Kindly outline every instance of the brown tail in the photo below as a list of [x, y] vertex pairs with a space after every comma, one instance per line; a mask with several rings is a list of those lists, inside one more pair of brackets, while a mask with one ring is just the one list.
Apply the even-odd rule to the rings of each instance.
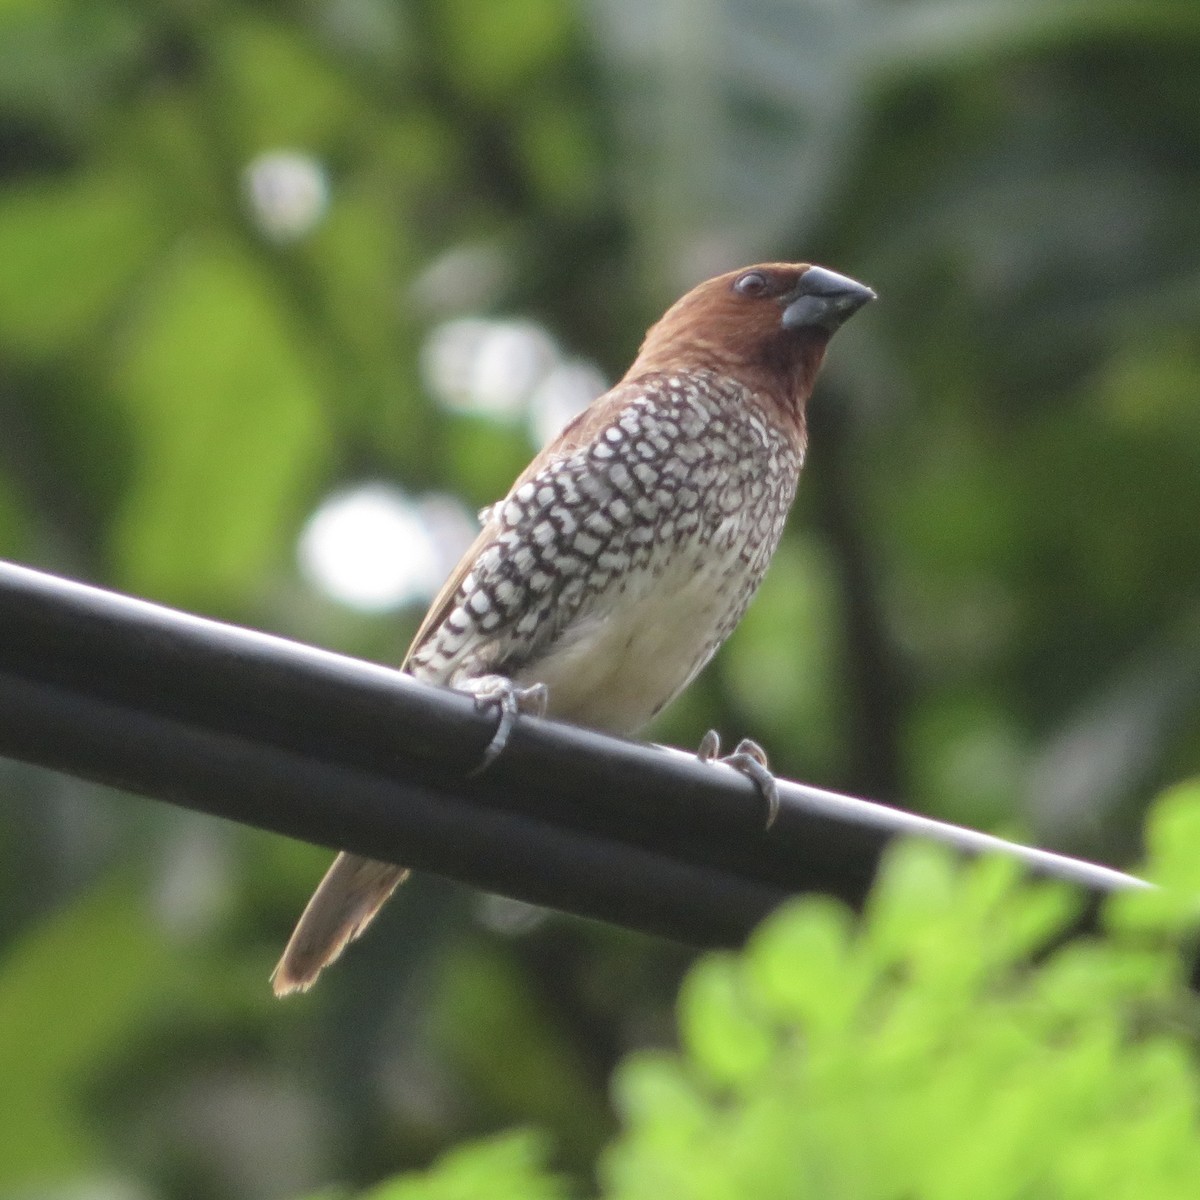
[[310, 988], [323, 968], [335, 960], [347, 944], [361, 934], [392, 893], [409, 875], [408, 869], [342, 852], [336, 858], [307, 905], [271, 977], [275, 995], [280, 997]]

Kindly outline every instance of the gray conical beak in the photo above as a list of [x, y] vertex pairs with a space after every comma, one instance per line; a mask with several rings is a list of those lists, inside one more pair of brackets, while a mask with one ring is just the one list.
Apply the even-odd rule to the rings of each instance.
[[875, 292], [870, 288], [854, 280], [821, 267], [811, 267], [800, 279], [797, 289], [788, 299], [782, 315], [782, 326], [787, 329], [818, 328], [832, 333], [861, 308], [876, 298]]

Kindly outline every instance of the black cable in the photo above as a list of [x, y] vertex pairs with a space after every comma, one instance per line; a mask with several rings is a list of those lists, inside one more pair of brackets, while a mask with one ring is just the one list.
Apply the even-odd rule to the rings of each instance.
[[771, 831], [764, 830], [765, 807], [754, 785], [731, 770], [700, 764], [691, 755], [609, 737], [560, 723], [522, 719], [502, 757], [482, 775], [470, 777], [495, 724], [462, 695], [418, 683], [394, 671], [0, 562], [0, 753], [297, 838], [412, 865], [534, 902], [701, 944], [733, 944], [788, 893], [820, 890], [858, 903], [869, 887], [881, 850], [896, 835], [926, 838], [970, 854], [994, 851], [1020, 859], [1037, 875], [1072, 881], [1099, 895], [1141, 882], [1104, 867], [1028, 848], [886, 807], [780, 780], [781, 814]]

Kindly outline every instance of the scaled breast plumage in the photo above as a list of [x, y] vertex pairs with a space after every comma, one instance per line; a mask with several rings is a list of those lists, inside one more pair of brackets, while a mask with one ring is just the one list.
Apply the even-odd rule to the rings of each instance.
[[[420, 678], [444, 683], [490, 671], [548, 684], [552, 714], [612, 728], [594, 709], [617, 706], [598, 697], [591, 708], [574, 678], [549, 679], [595, 653], [589, 639], [610, 637], [616, 655], [625, 643], [659, 655], [652, 692], [621, 725], [634, 730], [682, 689], [740, 619], [778, 543], [801, 465], [801, 453], [763, 415], [741, 384], [704, 372], [646, 376], [618, 390], [607, 421], [586, 443], [551, 458], [490, 511], [478, 552], [442, 618], [413, 649], [408, 668]], [[673, 621], [684, 629], [649, 628]]]

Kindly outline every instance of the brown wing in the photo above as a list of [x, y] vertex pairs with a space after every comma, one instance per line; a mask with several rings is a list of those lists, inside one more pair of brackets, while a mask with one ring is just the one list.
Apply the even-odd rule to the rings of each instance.
[[[492, 506], [490, 512], [497, 512], [513, 493], [552, 463], [571, 454], [591, 441], [596, 434], [630, 398], [630, 389], [619, 385], [595, 401], [567, 424], [557, 437], [540, 452], [514, 482], [504, 500]], [[490, 518], [485, 523], [478, 536], [464, 554], [434, 599], [411, 642], [401, 664], [401, 670], [407, 669], [413, 654], [452, 611], [456, 594], [480, 553], [501, 532], [500, 522]]]

